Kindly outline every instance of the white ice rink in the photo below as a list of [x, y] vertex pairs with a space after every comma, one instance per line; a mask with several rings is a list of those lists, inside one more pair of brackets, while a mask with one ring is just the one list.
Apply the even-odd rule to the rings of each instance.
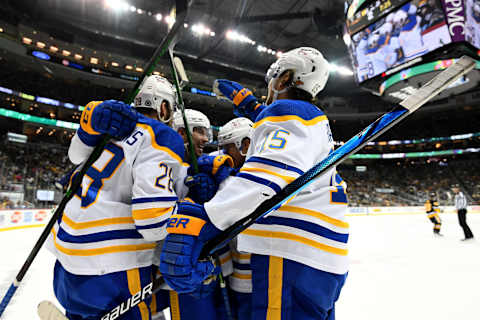
[[[480, 319], [480, 214], [467, 214], [468, 222], [473, 232], [479, 239], [472, 242], [459, 242], [463, 235], [455, 214], [443, 214], [442, 237], [434, 237], [432, 233], [432, 225], [425, 215], [354, 216], [350, 217], [351, 231], [351, 268], [348, 279], [337, 304], [337, 320], [431, 320], [461, 320]], [[52, 271], [54, 259], [48, 251], [42, 249], [3, 316], [4, 320], [24, 320], [37, 319], [36, 306], [41, 300], [48, 299], [54, 301], [52, 286]], [[27, 255], [42, 228], [34, 228], [0, 232], [0, 292], [1, 298]]]

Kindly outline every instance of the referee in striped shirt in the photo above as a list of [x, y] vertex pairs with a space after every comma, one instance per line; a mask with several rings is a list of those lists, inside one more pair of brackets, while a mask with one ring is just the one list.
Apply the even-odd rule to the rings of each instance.
[[466, 221], [467, 207], [467, 200], [464, 194], [460, 190], [458, 186], [459, 185], [456, 185], [452, 187], [452, 191], [454, 192], [455, 196], [454, 200], [458, 215], [459, 223], [463, 230], [464, 231], [465, 237], [462, 241], [466, 241], [474, 238], [473, 234]]

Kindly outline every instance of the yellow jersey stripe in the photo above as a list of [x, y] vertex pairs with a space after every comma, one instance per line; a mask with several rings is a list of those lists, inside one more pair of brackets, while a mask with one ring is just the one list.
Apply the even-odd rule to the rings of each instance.
[[251, 254], [249, 253], [244, 254], [233, 251], [232, 254], [233, 257], [237, 259], [246, 260], [251, 258]]
[[302, 214], [307, 215], [314, 217], [341, 228], [349, 228], [349, 223], [330, 217], [320, 212], [304, 208], [293, 206], [288, 205], [284, 205], [277, 210], [279, 211], [284, 211]]
[[170, 207], [166, 208], [158, 208], [142, 209], [132, 210], [132, 213], [133, 219], [137, 220], [141, 220], [152, 219], [160, 217], [173, 211], [173, 207]]
[[151, 137], [151, 139], [152, 147], [159, 150], [163, 151], [170, 155], [173, 158], [179, 162], [184, 166], [189, 166], [188, 164], [183, 162], [180, 156], [178, 156], [175, 152], [168, 148], [167, 147], [158, 145], [155, 139], [155, 135], [151, 126], [147, 125], [148, 124], [137, 123], [137, 127], [138, 126], [148, 131]]
[[71, 219], [64, 213], [62, 218], [62, 222], [63, 222], [71, 228], [75, 230], [80, 230], [89, 228], [106, 226], [120, 224], [134, 224], [134, 220], [130, 217], [107, 218], [107, 219], [96, 220], [85, 222], [76, 222]]
[[[127, 270], [127, 278], [129, 291], [132, 296], [137, 293], [141, 291], [141, 284], [139, 270], [138, 268], [134, 268], [136, 269]], [[149, 311], [147, 306], [145, 302], [143, 301], [137, 305], [141, 315], [141, 320], [149, 320]]]
[[170, 302], [170, 308], [171, 320], [179, 320], [181, 319], [180, 314], [180, 310], [179, 299], [178, 294], [174, 291], [170, 290], [169, 292]]
[[257, 230], [253, 230], [247, 229], [242, 232], [242, 234], [252, 236], [264, 237], [269, 238], [273, 238], [289, 240], [299, 242], [306, 245], [331, 253], [344, 256], [348, 255], [348, 249], [342, 249], [330, 246], [304, 237], [289, 233], [285, 232], [275, 231]]
[[268, 302], [266, 320], [281, 320], [282, 302], [283, 273], [283, 258], [271, 256], [269, 258], [268, 287]]
[[246, 280], [250, 280], [252, 279], [252, 275], [250, 274], [242, 274], [235, 272], [233, 272], [231, 276], [237, 278], [237, 279]]
[[269, 174], [277, 177], [282, 179], [283, 180], [288, 183], [290, 183], [296, 179], [293, 177], [288, 176], [280, 174], [270, 170], [262, 168], [257, 168], [245, 167], [241, 169], [240, 172], [245, 172], [243, 171], [250, 172], [261, 172]]
[[314, 125], [322, 121], [328, 120], [327, 116], [325, 115], [319, 116], [314, 118], [310, 120], [306, 120], [298, 116], [294, 115], [287, 115], [285, 116], [276, 116], [266, 117], [259, 121], [253, 124], [253, 128], [256, 128], [266, 122], [281, 122], [290, 121], [292, 120], [301, 122], [303, 125], [308, 126]]
[[60, 245], [56, 240], [56, 233], [52, 227], [51, 231], [53, 235], [54, 244], [57, 250], [67, 255], [74, 256], [92, 256], [104, 254], [124, 252], [138, 251], [147, 250], [151, 250], [156, 247], [156, 243], [148, 243], [136, 245], [123, 245], [109, 246], [101, 248], [89, 249], [74, 249], [66, 248]]

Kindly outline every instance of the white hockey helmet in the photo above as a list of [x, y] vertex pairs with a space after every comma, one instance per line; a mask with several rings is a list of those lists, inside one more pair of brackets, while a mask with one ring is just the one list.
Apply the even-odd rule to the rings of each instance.
[[242, 153], [241, 147], [243, 139], [250, 138], [251, 134], [253, 130], [253, 122], [246, 118], [240, 117], [241, 118], [236, 118], [230, 121], [220, 128], [218, 135], [218, 143], [220, 147], [232, 143], [236, 146], [238, 150]]
[[300, 47], [287, 52], [283, 53], [278, 60], [271, 65], [266, 75], [266, 81], [268, 85], [273, 79], [280, 77], [286, 70], [293, 70], [293, 86], [303, 90], [311, 94], [313, 98], [325, 87], [329, 76], [329, 65], [327, 61], [317, 49], [309, 47]]
[[[189, 128], [193, 130], [193, 128], [197, 127], [201, 127], [206, 128], [210, 132], [210, 122], [206, 115], [199, 111], [191, 109], [185, 109], [185, 114], [188, 124]], [[174, 114], [173, 123], [173, 128], [176, 132], [181, 128], [186, 128], [183, 119], [182, 112], [178, 111]]]
[[[135, 99], [134, 103], [134, 107], [139, 108], [150, 108], [156, 110], [159, 118], [162, 122], [167, 123], [171, 120], [176, 109], [176, 93], [173, 86], [166, 78], [156, 75], [152, 75], [145, 78]], [[170, 109], [170, 112], [168, 118], [161, 117], [161, 105], [163, 101], [167, 101]]]
[[394, 19], [394, 23], [398, 25], [403, 26], [405, 23], [408, 17], [408, 13], [403, 10], [399, 10], [395, 15]]

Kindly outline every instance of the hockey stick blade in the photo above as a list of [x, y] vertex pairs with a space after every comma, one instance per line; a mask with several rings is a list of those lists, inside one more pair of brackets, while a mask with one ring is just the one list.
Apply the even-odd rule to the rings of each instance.
[[279, 208], [286, 202], [312, 183], [316, 178], [325, 173], [328, 169], [341, 163], [350, 155], [354, 154], [369, 142], [384, 133], [437, 95], [451, 84], [473, 69], [475, 65], [475, 61], [468, 57], [461, 57], [457, 62], [440, 73], [418, 90], [411, 96], [403, 101], [389, 113], [385, 114], [349, 140], [345, 144], [328, 155], [325, 159], [318, 163], [283, 189], [273, 197], [261, 203], [259, 207], [250, 214], [232, 225], [216, 237], [207, 242], [200, 255], [200, 260], [205, 259], [216, 252], [244, 230], [261, 218], [273, 211]]
[[41, 320], [68, 320], [68, 318], [50, 301], [45, 300], [41, 302], [40, 302], [38, 306], [37, 307], [37, 313]]
[[180, 82], [179, 86], [182, 90], [188, 83], [189, 85], [189, 80], [184, 67], [182, 60], [178, 57], [174, 57], [173, 61], [174, 63], [174, 65], [180, 78]]

